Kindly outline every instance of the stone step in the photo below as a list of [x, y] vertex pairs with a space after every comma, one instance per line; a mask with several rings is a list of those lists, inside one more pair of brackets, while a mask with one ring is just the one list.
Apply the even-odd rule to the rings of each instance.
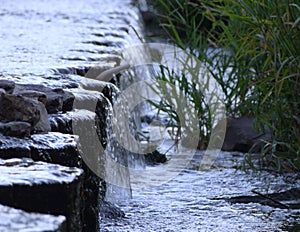
[[83, 169], [66, 167], [60, 165], [41, 162], [36, 162], [30, 159], [15, 159], [1, 160], [0, 158], [0, 204], [1, 204], [31, 212], [43, 213], [57, 215], [63, 215], [66, 217], [67, 229], [69, 231], [82, 231], [82, 215], [83, 199], [81, 198], [81, 194], [83, 187]]
[[30, 213], [2, 205], [0, 205], [0, 232], [10, 232], [14, 231], [23, 232], [29, 231], [42, 232], [46, 231], [53, 232], [67, 232], [66, 223], [66, 218], [63, 216], [55, 216], [47, 214]]

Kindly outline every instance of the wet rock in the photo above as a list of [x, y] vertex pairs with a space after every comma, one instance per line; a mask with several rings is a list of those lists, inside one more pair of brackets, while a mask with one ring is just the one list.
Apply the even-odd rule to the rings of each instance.
[[7, 137], [0, 134], [0, 159], [20, 158], [26, 157], [29, 158], [31, 157], [31, 140], [28, 138], [24, 139], [12, 137]]
[[15, 87], [15, 83], [12, 81], [1, 79], [0, 80], [0, 89], [4, 89], [6, 93], [11, 94], [13, 93]]
[[51, 129], [50, 124], [47, 112], [43, 103], [29, 98], [18, 95], [2, 94], [0, 97], [0, 121], [5, 122], [10, 122], [17, 121], [26, 122], [31, 124], [31, 131], [35, 133], [48, 133]]
[[3, 94], [1, 95], [0, 96], [0, 122], [4, 122], [19, 121], [27, 122], [31, 124], [31, 128], [33, 129], [40, 119], [40, 113], [39, 109], [38, 102], [34, 100], [20, 96], [13, 95], [7, 94]]
[[37, 100], [37, 101], [42, 102], [45, 106], [47, 102], [47, 96], [43, 92], [31, 90], [20, 90], [16, 92], [16, 94], [26, 97]]
[[259, 203], [264, 205], [268, 205], [273, 207], [287, 209], [285, 208], [290, 208], [299, 209], [300, 207], [299, 203], [300, 197], [300, 189], [298, 188], [293, 188], [288, 190], [276, 193], [264, 194], [258, 193], [260, 192], [252, 191], [257, 194], [259, 195], [251, 196], [240, 196], [228, 198], [224, 199], [228, 202], [232, 204], [238, 204]]
[[21, 122], [15, 121], [16, 122], [2, 123], [0, 121], [0, 133], [4, 135], [5, 136], [22, 137], [26, 137], [30, 136], [31, 129], [31, 125], [30, 124], [25, 122]]
[[[0, 136], [0, 158], [4, 159], [28, 157], [38, 161], [45, 161], [71, 167], [79, 167], [84, 169], [84, 180], [83, 189], [81, 196], [84, 201], [84, 206], [82, 210], [83, 214], [83, 231], [98, 231], [99, 225], [98, 217], [99, 213], [99, 191], [104, 188], [100, 188], [103, 184], [98, 176], [90, 170], [86, 164], [82, 162], [82, 156], [80, 151], [78, 148], [78, 143], [77, 136], [53, 132], [46, 134], [32, 135], [31, 138], [22, 139], [10, 137]], [[91, 148], [92, 152], [95, 149]], [[98, 153], [96, 157], [98, 159]]]
[[68, 231], [82, 231], [82, 218], [81, 211], [83, 202], [81, 197], [83, 176], [83, 170], [76, 168], [71, 168], [58, 165], [41, 162], [35, 162], [30, 159], [11, 159], [7, 160], [0, 160], [0, 203], [3, 204], [31, 212], [48, 213], [55, 215], [64, 215], [66, 218]]
[[53, 132], [59, 132], [68, 134], [72, 134], [72, 114], [68, 112], [66, 113], [62, 113], [49, 115], [49, 119], [52, 133]]
[[55, 216], [46, 214], [30, 213], [24, 211], [1, 205], [0, 206], [0, 231], [29, 231], [42, 232], [46, 231], [53, 232], [67, 232], [66, 225], [66, 218], [63, 216]]
[[40, 118], [38, 122], [35, 126], [33, 130], [33, 133], [41, 134], [42, 133], [47, 133], [51, 131], [50, 121], [49, 120], [47, 111], [44, 104], [41, 102], [36, 101], [38, 102], [36, 103], [40, 113]]
[[126, 214], [115, 205], [111, 203], [106, 201], [102, 201], [100, 205], [100, 217], [105, 218], [109, 218], [114, 219], [122, 217], [126, 216], [124, 215]]
[[57, 113], [61, 111], [67, 111], [72, 110], [72, 106], [74, 99], [74, 95], [60, 88], [50, 88], [43, 85], [37, 85], [31, 84], [23, 85], [17, 84], [19, 85], [16, 85], [14, 93], [17, 94], [21, 94], [27, 91], [34, 91], [38, 92], [43, 93], [45, 94], [47, 98], [46, 107], [47, 111], [49, 114], [53, 114]]
[[159, 151], [156, 150], [152, 152], [144, 155], [145, 157], [145, 161], [147, 165], [156, 165], [161, 163], [165, 163], [167, 160], [167, 159], [166, 155], [159, 152]]
[[36, 134], [31, 136], [31, 143], [30, 147], [31, 151], [31, 156], [33, 160], [42, 161], [58, 164], [70, 167], [80, 167], [82, 163], [82, 158], [77, 146], [77, 137], [75, 136], [64, 134], [52, 132], [51, 133], [40, 135], [42, 134]]
[[5, 159], [26, 157], [31, 158], [37, 161], [43, 161], [62, 165], [72, 167], [80, 167], [82, 162], [80, 153], [77, 147], [77, 140], [76, 136], [52, 132], [47, 134], [39, 134], [33, 135], [29, 138], [24, 139], [2, 136], [0, 134], [0, 158]]
[[255, 117], [245, 117], [243, 118], [231, 118], [227, 119], [227, 127], [223, 146], [221, 150], [230, 151], [236, 151], [247, 152], [251, 149], [252, 152], [259, 152], [264, 143], [262, 141], [270, 141], [272, 134], [271, 129], [265, 126], [264, 131], [261, 132], [256, 129], [255, 124]]

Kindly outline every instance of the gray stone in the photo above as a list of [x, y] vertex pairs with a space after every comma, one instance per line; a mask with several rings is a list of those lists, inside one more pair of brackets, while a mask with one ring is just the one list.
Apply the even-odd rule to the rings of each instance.
[[76, 168], [70, 168], [59, 165], [42, 162], [35, 162], [30, 159], [11, 159], [7, 160], [0, 160], [0, 203], [8, 206], [17, 208], [31, 212], [48, 213], [55, 215], [64, 215], [66, 218], [68, 231], [82, 231], [82, 216], [81, 211], [83, 206], [83, 202], [81, 196], [83, 180], [83, 170]]
[[36, 103], [40, 113], [40, 119], [33, 129], [33, 133], [47, 133], [51, 131], [50, 121], [49, 120], [47, 111], [44, 104], [41, 102], [37, 101]]
[[0, 80], [0, 88], [5, 90], [5, 92], [10, 94], [13, 93], [15, 87], [15, 83], [12, 81], [1, 79]]
[[66, 232], [66, 218], [63, 216], [55, 216], [47, 214], [29, 213], [22, 210], [12, 208], [6, 206], [0, 205], [0, 231], [5, 232], [13, 232], [11, 231], [26, 232], [32, 231], [39, 232]]
[[265, 126], [264, 131], [259, 131], [255, 126], [255, 117], [244, 117], [242, 118], [227, 118], [227, 127], [224, 141], [223, 145], [222, 150], [229, 151], [236, 151], [247, 152], [251, 149], [252, 152], [259, 152], [264, 143], [263, 141], [270, 141], [272, 136], [272, 132], [269, 127]]
[[0, 96], [0, 122], [22, 121], [30, 123], [32, 128], [33, 129], [40, 119], [40, 110], [39, 112], [37, 101], [19, 96], [8, 94], [3, 94], [1, 95]]
[[82, 210], [83, 214], [84, 227], [84, 231], [99, 231], [99, 223], [98, 219], [99, 215], [99, 193], [101, 186], [100, 178], [87, 167], [82, 161], [80, 150], [78, 149], [77, 136], [55, 132], [51, 132], [47, 134], [40, 134], [32, 135], [31, 138], [23, 139], [1, 136], [0, 134], [0, 159], [18, 158], [25, 157], [32, 158], [37, 161], [45, 161], [71, 167], [79, 167], [84, 169], [84, 184], [81, 196], [84, 201], [84, 206]]
[[25, 97], [18, 95], [2, 94], [0, 97], [0, 121], [5, 122], [19, 121], [26, 122], [31, 124], [31, 131], [35, 133], [48, 133], [51, 129], [49, 120], [47, 112], [44, 104], [36, 100]]
[[43, 85], [39, 85], [29, 84], [25, 85], [17, 84], [14, 92], [15, 94], [24, 93], [24, 91], [34, 91], [38, 92], [43, 93], [45, 94], [47, 98], [46, 107], [48, 113], [50, 114], [54, 114], [63, 111], [67, 111], [72, 110], [72, 106], [74, 99], [75, 98], [73, 94], [63, 90], [64, 89], [58, 88], [50, 88]]
[[1, 133], [6, 136], [21, 137], [26, 137], [30, 136], [31, 129], [31, 125], [28, 123], [24, 122], [14, 121], [15, 122], [1, 123], [0, 121], [0, 133]]
[[22, 96], [34, 99], [41, 102], [45, 105], [46, 105], [47, 101], [47, 97], [45, 93], [39, 91], [29, 90], [20, 90], [16, 92], [18, 93], [17, 94]]

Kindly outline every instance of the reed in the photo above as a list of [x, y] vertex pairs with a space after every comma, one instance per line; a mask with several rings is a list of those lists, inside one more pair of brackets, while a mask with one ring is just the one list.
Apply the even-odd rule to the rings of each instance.
[[[273, 129], [274, 133], [272, 141], [266, 142], [261, 152], [261, 164], [276, 167], [279, 172], [286, 170], [300, 172], [300, 166], [300, 22], [300, 5], [292, 0], [216, 0], [212, 1], [202, 0], [176, 0], [172, 1], [154, 0], [161, 19], [161, 25], [175, 44], [187, 50], [203, 62], [221, 87], [225, 95], [224, 100], [226, 104], [228, 116], [236, 117], [245, 116], [255, 116], [258, 120], [257, 127], [262, 130], [266, 124]], [[184, 91], [190, 96], [198, 95], [199, 90], [195, 89], [192, 84]], [[196, 111], [206, 111], [204, 100], [200, 98], [201, 103], [195, 104], [200, 107]], [[202, 125], [211, 126], [208, 121], [211, 117], [201, 118]], [[183, 83], [187, 80], [183, 76], [176, 81]]]

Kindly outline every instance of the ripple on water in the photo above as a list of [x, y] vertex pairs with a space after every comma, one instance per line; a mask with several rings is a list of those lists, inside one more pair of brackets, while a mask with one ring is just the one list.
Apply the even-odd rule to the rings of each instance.
[[[225, 168], [220, 165], [206, 172], [200, 172], [195, 170], [187, 169], [182, 172], [172, 180], [167, 183], [157, 187], [149, 189], [134, 189], [133, 194], [133, 198], [127, 202], [119, 204], [126, 214], [126, 218], [121, 220], [109, 221], [103, 219], [101, 225], [101, 231], [132, 231], [136, 232], [153, 231], [219, 231], [225, 232], [244, 231], [286, 231], [283, 226], [291, 217], [291, 215], [299, 213], [298, 211], [291, 211], [264, 206], [255, 203], [245, 204], [237, 204], [231, 205], [222, 199], [216, 200], [217, 198], [244, 195], [251, 195], [251, 190], [256, 189], [265, 193], [267, 183], [270, 192], [288, 189], [296, 185], [300, 186], [299, 181], [287, 182], [285, 177], [275, 177], [265, 172], [248, 174], [229, 167]], [[299, 217], [292, 222], [299, 221]], [[232, 157], [238, 157], [236, 153]], [[192, 162], [197, 163], [197, 159]], [[229, 152], [224, 154], [228, 156]], [[223, 161], [216, 162], [222, 163]]]

